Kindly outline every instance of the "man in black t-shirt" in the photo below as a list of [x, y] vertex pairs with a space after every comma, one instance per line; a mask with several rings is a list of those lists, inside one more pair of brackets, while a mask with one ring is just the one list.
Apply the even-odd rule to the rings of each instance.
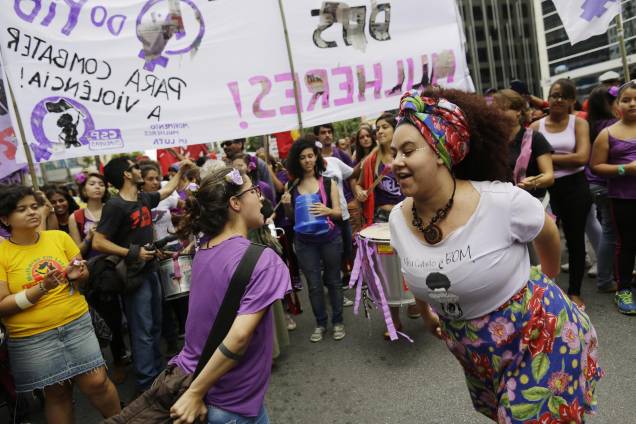
[[104, 169], [105, 180], [119, 190], [119, 195], [111, 198], [105, 205], [93, 239], [93, 248], [101, 252], [122, 257], [127, 264], [127, 287], [139, 286], [123, 295], [132, 343], [133, 363], [135, 368], [137, 391], [147, 390], [162, 369], [162, 358], [160, 350], [161, 316], [161, 289], [156, 270], [155, 252], [147, 250], [142, 246], [153, 241], [153, 228], [151, 211], [162, 200], [170, 195], [176, 188], [181, 175], [194, 165], [188, 160], [182, 162], [178, 173], [163, 187], [157, 192], [150, 193], [140, 192], [139, 187], [143, 182], [139, 166], [127, 157], [111, 159]]

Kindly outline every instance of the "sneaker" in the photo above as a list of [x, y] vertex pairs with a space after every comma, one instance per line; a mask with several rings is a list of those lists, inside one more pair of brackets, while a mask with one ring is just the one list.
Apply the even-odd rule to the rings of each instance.
[[618, 312], [629, 315], [636, 315], [636, 304], [634, 303], [632, 290], [628, 289], [624, 289], [617, 292], [615, 296], [615, 301], [618, 307]]
[[561, 271], [567, 273], [569, 272], [569, 263], [565, 263], [561, 265]]
[[349, 307], [355, 304], [354, 303], [354, 302], [346, 297], [347, 296], [343, 296], [343, 306], [345, 307]]
[[289, 314], [286, 314], [287, 328], [288, 331], [292, 331], [296, 329], [297, 325], [294, 320], [293, 320]]
[[335, 340], [341, 340], [345, 337], [346, 333], [345, 332], [345, 328], [343, 324], [336, 324], [334, 325], [333, 338]]
[[310, 341], [314, 343], [322, 341], [324, 333], [326, 332], [326, 328], [324, 327], [318, 326], [320, 327], [316, 327], [310, 337]]
[[591, 266], [591, 267], [588, 271], [588, 273], [587, 273], [590, 278], [596, 278], [597, 276], [597, 264], [595, 264]]

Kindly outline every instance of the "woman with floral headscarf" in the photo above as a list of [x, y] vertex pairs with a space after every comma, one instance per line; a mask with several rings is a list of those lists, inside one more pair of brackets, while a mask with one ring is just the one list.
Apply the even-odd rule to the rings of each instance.
[[[550, 278], [557, 275], [559, 268], [559, 237], [555, 224], [545, 213], [539, 201], [526, 191], [504, 181], [509, 180], [506, 120], [496, 108], [488, 108], [484, 98], [454, 90], [439, 90], [428, 93], [408, 92], [402, 97], [398, 123], [391, 147], [395, 158], [392, 165], [406, 199], [394, 208], [390, 215], [391, 243], [399, 255], [406, 282], [416, 298], [426, 324], [436, 336], [444, 341], [463, 367], [472, 401], [476, 410], [500, 423], [582, 422], [583, 414], [593, 412], [596, 404], [594, 387], [603, 374], [598, 366], [597, 337], [588, 316], [573, 303]], [[533, 239], [544, 274], [530, 268], [527, 244]]]

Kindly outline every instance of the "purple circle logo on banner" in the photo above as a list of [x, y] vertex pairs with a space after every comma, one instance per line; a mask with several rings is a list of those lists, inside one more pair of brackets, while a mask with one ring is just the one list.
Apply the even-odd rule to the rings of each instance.
[[[151, 0], [145, 4], [136, 20], [136, 30], [138, 39], [143, 45], [138, 57], [145, 60], [144, 69], [152, 72], [157, 65], [166, 67], [169, 60], [166, 55], [180, 55], [198, 50], [205, 32], [205, 26], [201, 12], [192, 0]], [[195, 18], [199, 25], [198, 33], [191, 43], [182, 48], [171, 50], [166, 49], [167, 45], [173, 37], [178, 41], [187, 36], [181, 7], [182, 2], [186, 4], [192, 9]], [[163, 19], [162, 13], [150, 12], [153, 7], [164, 1], [168, 2], [168, 11]]]
[[53, 153], [63, 153], [67, 148], [78, 147], [89, 144], [88, 134], [95, 129], [94, 122], [88, 110], [81, 103], [66, 97], [54, 96], [43, 99], [34, 107], [31, 117], [31, 129], [37, 142], [30, 145], [37, 162], [49, 159]]

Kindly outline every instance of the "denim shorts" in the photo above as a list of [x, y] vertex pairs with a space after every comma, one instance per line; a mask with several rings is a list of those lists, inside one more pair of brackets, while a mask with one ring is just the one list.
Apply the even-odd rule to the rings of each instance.
[[269, 424], [270, 422], [264, 405], [262, 406], [257, 417], [247, 417], [232, 413], [228, 411], [209, 405], [208, 406], [207, 424]]
[[97, 338], [96, 339], [89, 312], [73, 321], [54, 329], [38, 334], [21, 338], [9, 338], [7, 342], [11, 369], [15, 380], [16, 392], [28, 392], [68, 380], [72, 378], [105, 365]]

